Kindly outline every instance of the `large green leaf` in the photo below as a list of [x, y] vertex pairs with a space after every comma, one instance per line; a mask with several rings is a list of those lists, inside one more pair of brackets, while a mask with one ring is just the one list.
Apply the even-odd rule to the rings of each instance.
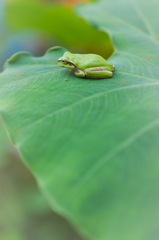
[[1, 114], [13, 141], [20, 151], [24, 160], [36, 178], [39, 185], [52, 207], [71, 221], [78, 229], [83, 234], [94, 240], [157, 240], [159, 233], [159, 213], [158, 209], [159, 195], [158, 185], [159, 181], [159, 152], [158, 148], [159, 140], [159, 58], [158, 28], [157, 24], [159, 3], [153, 0], [149, 3], [141, 0], [136, 3], [132, 1], [113, 1], [109, 0], [82, 7], [79, 7], [77, 11], [98, 27], [108, 29], [112, 35], [116, 51], [109, 61], [116, 66], [113, 78], [102, 80], [77, 79], [70, 71], [57, 67], [57, 58], [63, 54], [64, 49], [53, 49], [47, 52], [43, 57], [35, 58], [28, 54], [21, 54], [14, 56], [6, 63], [4, 72], [0, 76], [0, 104]]

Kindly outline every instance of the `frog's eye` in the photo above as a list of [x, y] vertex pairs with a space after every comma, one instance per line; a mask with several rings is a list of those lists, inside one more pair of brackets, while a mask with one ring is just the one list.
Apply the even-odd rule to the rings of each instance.
[[65, 60], [61, 60], [62, 63], [65, 64], [68, 62]]

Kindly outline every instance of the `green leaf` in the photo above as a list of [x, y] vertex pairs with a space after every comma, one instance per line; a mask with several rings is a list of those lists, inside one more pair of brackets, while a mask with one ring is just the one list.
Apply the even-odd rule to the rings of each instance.
[[78, 79], [70, 71], [57, 66], [57, 58], [63, 54], [64, 49], [53, 49], [47, 52], [43, 57], [35, 58], [28, 54], [14, 55], [5, 66], [5, 70], [0, 76], [0, 104], [1, 114], [14, 143], [19, 149], [25, 162], [32, 172], [51, 206], [70, 220], [83, 235], [95, 240], [157, 240], [159, 233], [159, 214], [158, 210], [159, 194], [158, 186], [159, 182], [159, 138], [158, 134], [159, 128], [159, 72], [158, 13], [159, 3], [153, 0], [149, 3], [140, 0], [136, 3], [132, 1], [105, 1], [85, 6], [81, 6], [77, 9], [78, 13], [84, 16], [98, 27], [107, 29], [112, 35], [116, 51], [109, 61], [116, 66], [113, 78], [101, 80]]
[[70, 7], [61, 4], [44, 2], [39, 1], [25, 0], [16, 0], [12, 1], [8, 1], [6, 7], [7, 21], [9, 26], [14, 30], [27, 29], [29, 28], [38, 30], [43, 31], [43, 34], [49, 33], [53, 37], [53, 42], [57, 42], [58, 39], [58, 44], [62, 45], [67, 48], [69, 46], [72, 51], [89, 52], [100, 54], [104, 57], [107, 58], [113, 53], [113, 47], [109, 35], [102, 30], [98, 31], [91, 26], [84, 20], [76, 16]]

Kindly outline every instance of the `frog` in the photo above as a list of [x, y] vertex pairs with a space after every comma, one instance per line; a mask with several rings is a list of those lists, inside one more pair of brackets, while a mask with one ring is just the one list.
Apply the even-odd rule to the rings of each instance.
[[68, 51], [66, 51], [63, 56], [58, 59], [58, 65], [61, 67], [67, 68], [72, 70], [75, 75], [76, 76], [82, 78], [102, 79], [103, 78], [111, 78], [113, 75], [113, 71], [115, 70], [115, 66], [111, 64], [101, 56], [96, 54], [82, 54], [72, 53]]

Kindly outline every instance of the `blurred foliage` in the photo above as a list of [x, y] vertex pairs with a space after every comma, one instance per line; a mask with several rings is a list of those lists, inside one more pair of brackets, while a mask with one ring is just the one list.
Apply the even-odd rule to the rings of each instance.
[[73, 5], [83, 2], [89, 2], [89, 0], [60, 0], [60, 2], [70, 4], [68, 5]]
[[8, 149], [9, 143], [9, 141], [7, 137], [6, 138], [6, 133], [0, 121], [0, 167], [4, 164], [6, 164], [7, 160], [6, 153]]
[[2, 67], [5, 61], [12, 55], [17, 52], [22, 51], [29, 51], [34, 55], [38, 55], [36, 56], [42, 55], [46, 48], [52, 46], [51, 40], [46, 36], [44, 36], [37, 31], [25, 30], [24, 30], [12, 34], [8, 31], [5, 37], [0, 45], [1, 52], [0, 55], [1, 55], [0, 62], [0, 70], [2, 70]]
[[[33, 0], [31, 1], [35, 1], [38, 2], [36, 1], [43, 2], [57, 3], [61, 2], [59, 3], [70, 5], [68, 6], [73, 6], [77, 4], [82, 3], [93, 2], [97, 0]], [[9, 1], [7, 2], [11, 1], [15, 1], [13, 0], [5, 0], [6, 2]], [[24, 0], [19, 0], [22, 1]]]
[[8, 58], [13, 54], [20, 51], [29, 51], [33, 54], [38, 56], [44, 53], [46, 49], [47, 48], [51, 46], [52, 46], [53, 42], [51, 40], [48, 35], [44, 35], [35, 29], [36, 30], [29, 30], [24, 28], [23, 30], [19, 31], [10, 31], [10, 27], [6, 24], [5, 17], [6, 14], [5, 9], [5, 2], [1, 0], [0, 3], [0, 72], [2, 69], [2, 67], [7, 58]]
[[3, 23], [4, 19], [4, 2], [2, 1], [0, 1], [0, 70], [3, 63], [2, 56], [2, 54], [4, 50], [4, 40], [5, 36], [4, 29], [4, 21]]
[[10, 29], [14, 30], [14, 31], [22, 29], [34, 29], [38, 30], [44, 34], [49, 35], [53, 37], [54, 45], [61, 45], [67, 48], [71, 51], [76, 52], [96, 53], [101, 55], [107, 59], [113, 52], [113, 47], [109, 35], [102, 31], [98, 31], [81, 18], [77, 17], [73, 11], [70, 7], [65, 5], [54, 3], [37, 1], [25, 0], [15, 0], [7, 2], [6, 9], [7, 16], [6, 20]]
[[59, 2], [71, 5], [73, 5], [83, 2], [84, 3], [94, 1], [92, 0], [44, 0], [42, 1], [55, 2]]

